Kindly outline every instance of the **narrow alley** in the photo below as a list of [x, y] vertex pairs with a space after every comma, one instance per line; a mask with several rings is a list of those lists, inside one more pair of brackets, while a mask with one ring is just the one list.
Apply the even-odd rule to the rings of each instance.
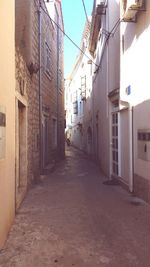
[[89, 160], [86, 155], [72, 147], [66, 150], [66, 158], [63, 162], [59, 163], [56, 169], [50, 176], [46, 176], [39, 184], [30, 189], [23, 203], [18, 211], [8, 239], [3, 249], [0, 253], [0, 267], [43, 267], [50, 266], [69, 267], [73, 266], [80, 267], [101, 267], [105, 266], [112, 267], [150, 267], [150, 206], [143, 201], [132, 196], [118, 185], [113, 186], [104, 184], [105, 178], [100, 172], [96, 165]]

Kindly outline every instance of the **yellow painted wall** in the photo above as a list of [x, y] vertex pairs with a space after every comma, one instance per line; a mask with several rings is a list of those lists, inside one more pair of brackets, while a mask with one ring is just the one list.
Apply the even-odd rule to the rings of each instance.
[[0, 47], [0, 108], [6, 110], [6, 134], [5, 157], [2, 159], [0, 159], [0, 249], [5, 241], [9, 230], [11, 225], [14, 218], [15, 210], [15, 0], [0, 0], [0, 32], [1, 36]]

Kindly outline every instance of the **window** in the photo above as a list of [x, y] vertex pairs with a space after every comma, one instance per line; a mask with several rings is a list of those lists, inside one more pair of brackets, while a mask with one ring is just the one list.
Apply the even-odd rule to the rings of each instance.
[[51, 52], [49, 47], [47, 43], [45, 45], [45, 70], [46, 74], [50, 76], [51, 72], [50, 69], [51, 71]]
[[118, 161], [118, 112], [114, 112], [113, 114], [112, 112], [112, 167], [113, 175], [117, 175], [117, 177], [119, 172]]
[[78, 101], [74, 101], [76, 102], [73, 102], [73, 114], [78, 114]]
[[80, 115], [82, 115], [82, 102], [80, 100]]

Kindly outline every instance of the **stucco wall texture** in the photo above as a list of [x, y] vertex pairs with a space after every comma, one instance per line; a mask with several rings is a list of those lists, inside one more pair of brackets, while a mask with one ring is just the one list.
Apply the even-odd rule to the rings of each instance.
[[[1, 75], [0, 84], [0, 107], [6, 117], [5, 132], [5, 137], [4, 154], [0, 160], [0, 248], [1, 248], [8, 233], [11, 224], [14, 218], [15, 208], [15, 5], [14, 0], [8, 1], [0, 1], [0, 30], [2, 38], [0, 44], [0, 71]], [[5, 22], [5, 27], [3, 26]]]

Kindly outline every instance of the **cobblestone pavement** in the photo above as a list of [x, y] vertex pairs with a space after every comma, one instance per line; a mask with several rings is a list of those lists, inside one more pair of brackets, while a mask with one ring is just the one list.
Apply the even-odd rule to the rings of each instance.
[[119, 186], [105, 185], [103, 183], [105, 177], [101, 174], [96, 166], [84, 154], [70, 147], [66, 154], [66, 159], [58, 165], [56, 169], [51, 175], [46, 177], [42, 182], [31, 189], [28, 193], [26, 198], [18, 212], [9, 236], [4, 248], [0, 253], [0, 267], [69, 267], [73, 266], [78, 267], [150, 267], [150, 206], [138, 199], [133, 197]]

